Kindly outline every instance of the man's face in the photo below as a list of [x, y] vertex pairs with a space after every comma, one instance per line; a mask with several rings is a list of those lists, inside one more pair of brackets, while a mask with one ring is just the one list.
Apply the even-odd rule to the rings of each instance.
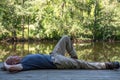
[[20, 63], [21, 59], [21, 57], [17, 56], [11, 56], [7, 58], [6, 63], [9, 65], [14, 65]]

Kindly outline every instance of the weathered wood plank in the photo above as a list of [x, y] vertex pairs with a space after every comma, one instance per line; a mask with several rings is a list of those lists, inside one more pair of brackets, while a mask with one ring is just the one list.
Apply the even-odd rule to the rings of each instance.
[[[12, 74], [6, 71], [1, 71], [0, 69], [0, 80], [120, 80], [120, 70], [37, 70], [25, 71], [17, 73]], [[0, 68], [2, 66], [1, 62], [0, 64]]]

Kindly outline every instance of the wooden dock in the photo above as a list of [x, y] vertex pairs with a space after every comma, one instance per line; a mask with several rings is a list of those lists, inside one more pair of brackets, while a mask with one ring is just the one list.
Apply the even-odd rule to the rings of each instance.
[[[0, 70], [0, 80], [120, 80], [120, 69], [116, 70], [36, 70], [26, 71], [15, 73], [8, 73], [10, 72]], [[0, 63], [0, 68], [2, 65], [2, 63]]]

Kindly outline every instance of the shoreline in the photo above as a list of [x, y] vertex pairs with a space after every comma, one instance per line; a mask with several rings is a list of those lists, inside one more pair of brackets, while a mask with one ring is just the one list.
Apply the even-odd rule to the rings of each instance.
[[[9, 38], [7, 39], [0, 40], [0, 43], [20, 43], [23, 42], [21, 43], [31, 42], [29, 43], [36, 42], [56, 42], [60, 39], [41, 39], [35, 38], [25, 39], [19, 38], [21, 39], [18, 39]], [[77, 39], [75, 37], [74, 42], [75, 43], [85, 43], [98, 42], [110, 42], [108, 43], [120, 42], [120, 40], [108, 40], [104, 41], [102, 40], [98, 40], [86, 39], [87, 40]]]

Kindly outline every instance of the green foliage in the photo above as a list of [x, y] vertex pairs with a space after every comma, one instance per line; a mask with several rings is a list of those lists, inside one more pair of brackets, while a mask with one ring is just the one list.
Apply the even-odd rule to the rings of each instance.
[[[0, 34], [4, 34], [4, 32], [7, 32], [12, 37], [20, 37], [20, 35], [26, 38], [28, 37], [41, 38], [41, 39], [46, 38], [54, 38], [56, 39], [65, 34], [80, 38], [90, 38], [94, 40], [100, 40], [119, 39], [120, 32], [119, 34], [120, 29], [119, 25], [120, 25], [120, 6], [119, 0], [72, 0], [8, 0], [6, 1], [2, 0], [0, 4], [0, 19], [1, 25], [0, 25], [3, 30]], [[29, 29], [29, 33], [28, 31]]]

